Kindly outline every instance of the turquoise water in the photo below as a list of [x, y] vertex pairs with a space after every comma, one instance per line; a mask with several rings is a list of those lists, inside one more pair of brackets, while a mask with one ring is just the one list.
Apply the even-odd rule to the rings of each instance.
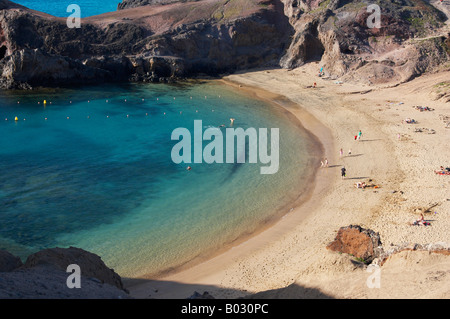
[[[193, 85], [175, 85], [151, 84], [79, 88], [72, 90], [50, 90], [37, 92], [1, 94], [0, 100], [0, 249], [6, 249], [24, 259], [30, 254], [44, 248], [76, 246], [100, 255], [109, 267], [114, 268], [121, 276], [134, 277], [157, 273], [181, 265], [198, 257], [204, 257], [243, 235], [255, 231], [276, 215], [290, 210], [285, 205], [295, 200], [314, 159], [308, 150], [313, 146], [305, 132], [294, 123], [288, 113], [265, 103], [240, 94], [227, 86], [211, 83]], [[202, 120], [204, 129], [214, 127], [223, 131], [230, 126], [230, 117], [236, 118], [234, 127], [280, 128], [280, 162], [278, 174], [260, 175], [261, 164], [190, 164], [192, 171], [186, 170], [187, 164], [174, 164], [171, 158], [172, 147], [179, 141], [171, 141], [171, 133], [175, 128], [184, 127], [193, 132], [194, 120]]]
[[31, 9], [43, 12], [59, 17], [68, 17], [73, 11], [67, 12], [67, 7], [71, 4], [76, 4], [80, 6], [81, 12], [81, 17], [87, 17], [97, 15], [108, 12], [112, 12], [117, 10], [117, 5], [122, 1], [120, 0], [49, 0], [44, 1], [32, 0], [14, 0], [13, 2], [20, 4]]

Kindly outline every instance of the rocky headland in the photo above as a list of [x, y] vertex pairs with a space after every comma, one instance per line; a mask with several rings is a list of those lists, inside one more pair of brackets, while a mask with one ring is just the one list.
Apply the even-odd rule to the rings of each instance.
[[[72, 247], [68, 248], [55, 248], [43, 250], [29, 256], [24, 264], [19, 258], [4, 250], [0, 250], [0, 299], [107, 299], [129, 299], [129, 295], [122, 283], [120, 276], [111, 269], [106, 266], [99, 256], [78, 248]], [[67, 271], [68, 266], [74, 264], [80, 266], [81, 288], [69, 288], [67, 284], [68, 277], [73, 273]]]
[[164, 0], [126, 0], [119, 4], [119, 11], [81, 19], [81, 28], [68, 28], [65, 18], [58, 18], [22, 7], [6, 0], [1, 0], [0, 5], [0, 87], [6, 89], [121, 81], [164, 82], [204, 75], [216, 76], [253, 68], [270, 67], [294, 68], [313, 61], [319, 62], [324, 69], [324, 75], [332, 78], [369, 84], [407, 81], [423, 73], [449, 68], [450, 43], [447, 26], [448, 20], [445, 12], [438, 10], [428, 0], [374, 1], [381, 7], [381, 28], [369, 28], [367, 22], [371, 13], [367, 9], [369, 2], [336, 0], [210, 0], [188, 1]]

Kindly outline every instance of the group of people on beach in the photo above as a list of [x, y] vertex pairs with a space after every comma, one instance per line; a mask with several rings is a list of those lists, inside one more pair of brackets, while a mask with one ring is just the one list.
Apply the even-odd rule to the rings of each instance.
[[450, 175], [450, 167], [445, 168], [442, 166], [440, 166], [440, 169], [434, 172], [437, 174], [442, 175]]

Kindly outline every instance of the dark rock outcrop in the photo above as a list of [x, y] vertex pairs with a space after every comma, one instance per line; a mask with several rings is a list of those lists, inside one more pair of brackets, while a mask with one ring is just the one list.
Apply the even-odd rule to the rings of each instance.
[[0, 250], [0, 272], [9, 272], [14, 270], [22, 266], [23, 265], [21, 259], [4, 250]]
[[124, 288], [120, 276], [111, 269], [106, 266], [99, 256], [81, 249], [72, 247], [66, 249], [60, 248], [45, 249], [29, 256], [26, 261], [23, 267], [24, 269], [33, 268], [39, 265], [53, 265], [66, 272], [67, 267], [72, 264], [75, 264], [79, 266], [81, 270], [81, 274], [85, 277], [90, 278], [95, 278], [103, 282], [123, 290]]
[[275, 66], [285, 51], [292, 29], [283, 12], [283, 6], [279, 0], [235, 0], [232, 5], [224, 6], [228, 1], [219, 0], [215, 1], [188, 1], [169, 6], [156, 2], [152, 6], [118, 11], [104, 20], [100, 17], [83, 19], [80, 29], [68, 29], [65, 20], [39, 15], [27, 10], [0, 10], [0, 88], [16, 88], [26, 86], [49, 86], [108, 81], [147, 81], [158, 82], [204, 74], [214, 76], [239, 70], [270, 65]]
[[[5, 251], [0, 251], [0, 299], [10, 298], [19, 299], [123, 299], [130, 298], [122, 283], [120, 276], [106, 266], [99, 256], [78, 248], [71, 247], [67, 249], [57, 248], [43, 250], [29, 256], [24, 264], [16, 257]], [[74, 264], [80, 266], [81, 288], [68, 288], [67, 281], [71, 273], [66, 272], [68, 266]]]
[[196, 291], [195, 291], [193, 295], [186, 299], [191, 299], [195, 300], [202, 299], [216, 299], [206, 291], [202, 294], [201, 294]]
[[371, 230], [362, 228], [362, 227], [355, 225], [351, 225], [346, 227], [341, 227], [338, 232], [334, 241], [327, 246], [327, 249], [338, 252], [350, 254], [360, 259], [364, 260], [365, 263], [369, 263], [374, 259], [380, 256], [382, 252], [380, 235]]

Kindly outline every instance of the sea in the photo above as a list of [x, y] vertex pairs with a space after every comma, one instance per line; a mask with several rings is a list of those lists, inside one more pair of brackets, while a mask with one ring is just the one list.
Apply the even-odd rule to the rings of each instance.
[[[0, 92], [0, 249], [5, 249], [25, 260], [28, 255], [46, 248], [74, 246], [98, 254], [106, 264], [124, 278], [155, 277], [198, 260], [203, 260], [260, 230], [289, 212], [300, 195], [308, 189], [315, 145], [309, 134], [289, 112], [268, 102], [257, 99], [221, 83], [196, 81], [182, 84], [130, 84], [35, 90], [28, 92]], [[246, 140], [246, 161], [242, 163], [175, 163], [171, 152], [178, 142], [171, 138], [176, 128], [185, 128], [194, 135], [194, 123], [200, 119], [204, 130], [215, 129], [225, 134], [227, 128], [279, 129], [279, 168], [275, 174], [261, 174], [261, 163], [249, 163], [249, 146]], [[59, 17], [70, 16], [67, 7], [71, 4], [80, 5], [82, 18], [117, 10], [118, 0], [52, 0], [46, 1], [16, 0], [21, 5]]]
[[[224, 248], [262, 229], [290, 211], [293, 204], [309, 187], [312, 164], [315, 160], [315, 142], [292, 114], [282, 108], [217, 81], [194, 81], [181, 84], [131, 84], [0, 92], [0, 249], [5, 249], [25, 260], [28, 255], [46, 248], [74, 246], [98, 254], [106, 264], [124, 278], [154, 277], [197, 260], [206, 259]], [[279, 129], [279, 166], [276, 174], [261, 174], [262, 162], [249, 163], [249, 141], [246, 139], [246, 157], [244, 163], [179, 163], [173, 160], [172, 151], [179, 141], [172, 138], [173, 131], [181, 127], [194, 135], [194, 123], [201, 120], [203, 130], [212, 129], [226, 134], [227, 128]], [[269, 140], [269, 153], [273, 150]]]
[[44, 1], [32, 0], [14, 0], [14, 2], [34, 10], [40, 11], [58, 17], [68, 17], [72, 14], [72, 10], [67, 10], [71, 4], [75, 4], [79, 6], [81, 15], [82, 18], [87, 17], [98, 15], [104, 13], [116, 11], [118, 4], [122, 1], [118, 0], [48, 0]]

